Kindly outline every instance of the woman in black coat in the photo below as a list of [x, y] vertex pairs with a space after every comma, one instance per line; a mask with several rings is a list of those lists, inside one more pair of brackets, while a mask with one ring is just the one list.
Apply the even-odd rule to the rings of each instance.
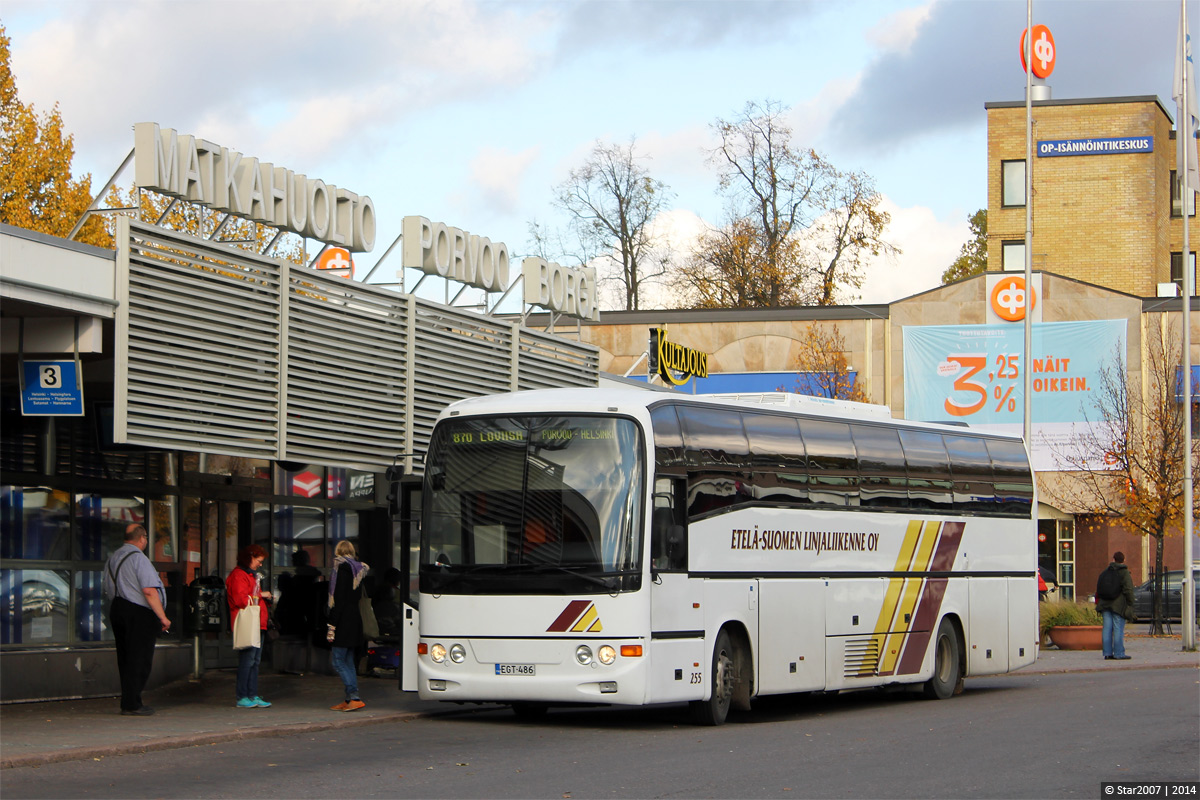
[[327, 631], [327, 639], [332, 647], [331, 659], [333, 667], [343, 681], [345, 692], [345, 701], [330, 708], [336, 711], [355, 711], [366, 706], [359, 697], [355, 659], [355, 649], [363, 639], [363, 625], [359, 609], [359, 605], [362, 595], [362, 582], [369, 570], [368, 565], [357, 560], [355, 547], [349, 540], [338, 541], [335, 551], [335, 559], [329, 586], [329, 623]]

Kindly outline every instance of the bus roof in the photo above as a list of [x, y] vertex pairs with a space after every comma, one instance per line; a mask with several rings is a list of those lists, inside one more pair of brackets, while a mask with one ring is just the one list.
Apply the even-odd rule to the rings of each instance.
[[605, 411], [630, 413], [636, 409], [644, 409], [663, 404], [704, 404], [734, 406], [745, 409], [754, 408], [766, 411], [783, 411], [800, 415], [836, 418], [845, 421], [888, 423], [900, 427], [931, 429], [949, 433], [970, 431], [971, 435], [1021, 440], [1021, 436], [992, 431], [982, 431], [965, 425], [942, 422], [926, 422], [893, 418], [886, 406], [798, 395], [790, 392], [776, 392], [749, 394], [696, 394], [651, 392], [640, 389], [581, 387], [526, 390], [468, 398], [451, 403], [442, 413], [443, 417], [462, 414], [585, 412]]

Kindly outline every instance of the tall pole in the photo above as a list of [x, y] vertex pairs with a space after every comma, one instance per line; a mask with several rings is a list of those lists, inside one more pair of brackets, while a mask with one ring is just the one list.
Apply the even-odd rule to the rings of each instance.
[[1024, 350], [1022, 360], [1024, 409], [1023, 438], [1031, 450], [1032, 393], [1031, 376], [1032, 324], [1031, 316], [1032, 308], [1032, 167], [1033, 160], [1032, 105], [1033, 29], [1032, 0], [1027, 0], [1027, 23], [1025, 40], [1026, 92], [1026, 131], [1025, 192], [1026, 221], [1024, 238], [1025, 278]]
[[1194, 195], [1188, 179], [1189, 159], [1196, 154], [1191, 121], [1194, 110], [1188, 108], [1191, 76], [1189, 34], [1186, 12], [1186, 0], [1181, 0], [1181, 24], [1183, 28], [1182, 79], [1182, 102], [1181, 125], [1177, 125], [1177, 137], [1183, 137], [1182, 158], [1178, 167], [1183, 225], [1183, 267], [1182, 332], [1182, 379], [1184, 390], [1184, 483], [1183, 487], [1184, 529], [1183, 599], [1181, 614], [1183, 650], [1195, 650], [1195, 584], [1192, 577], [1194, 517], [1193, 513], [1192, 436], [1191, 426], [1192, 418], [1190, 310], [1194, 279], [1189, 240], [1190, 219], [1189, 202]]

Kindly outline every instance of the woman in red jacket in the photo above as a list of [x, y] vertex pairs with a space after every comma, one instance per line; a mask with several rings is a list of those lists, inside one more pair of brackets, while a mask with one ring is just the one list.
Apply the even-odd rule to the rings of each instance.
[[[254, 602], [260, 608], [260, 627], [263, 632], [268, 628], [268, 612], [267, 605], [272, 596], [261, 593], [260, 578], [256, 571], [265, 560], [266, 552], [258, 545], [250, 545], [241, 549], [237, 556], [237, 565], [226, 579], [227, 601], [230, 612], [231, 628], [238, 612]], [[238, 649], [238, 667], [236, 684], [237, 708], [264, 708], [272, 705], [258, 695], [257, 683], [262, 646]]]

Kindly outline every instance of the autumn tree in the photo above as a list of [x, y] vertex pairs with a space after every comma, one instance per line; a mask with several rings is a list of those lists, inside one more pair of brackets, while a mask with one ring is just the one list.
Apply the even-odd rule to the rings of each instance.
[[[1190, 416], [1176, 397], [1176, 370], [1181, 352], [1176, 338], [1162, 326], [1150, 326], [1145, 333], [1141, 380], [1128, 374], [1123, 353], [1117, 350], [1102, 368], [1093, 408], [1084, 410], [1084, 423], [1074, 444], [1052, 447], [1059, 472], [1046, 485], [1046, 494], [1066, 508], [1089, 516], [1092, 529], [1111, 522], [1133, 534], [1151, 537], [1155, 544], [1155, 575], [1162, 576], [1164, 537], [1183, 529], [1184, 427]], [[1153, 594], [1153, 632], [1162, 633], [1162, 586], [1158, 581]], [[1200, 460], [1200, 447], [1193, 441], [1192, 459], [1194, 472]], [[1200, 513], [1200, 502], [1190, 512]]]
[[[635, 151], [635, 140], [631, 138], [628, 144], [607, 144], [597, 141], [585, 162], [571, 171], [565, 181], [555, 188], [554, 205], [569, 215], [570, 230], [578, 244], [575, 260], [596, 265], [602, 282], [617, 283], [626, 311], [639, 309], [644, 285], [660, 278], [665, 270], [664, 244], [652, 235], [652, 224], [670, 198], [666, 185], [651, 176]], [[544, 245], [551, 237], [543, 231], [540, 242]], [[530, 233], [537, 233], [535, 224]]]
[[[806, 328], [799, 341], [796, 362], [796, 368], [799, 374], [793, 391], [805, 395], [862, 402], [871, 402], [859, 385], [847, 359], [845, 340], [836, 324], [826, 330], [813, 323]], [[787, 387], [781, 387], [781, 391], [787, 391]]]
[[944, 285], [986, 272], [987, 266], [987, 209], [980, 209], [967, 218], [971, 233], [971, 238], [963, 244], [958, 257], [942, 274], [942, 284]]
[[719, 119], [712, 125], [720, 143], [710, 154], [710, 161], [718, 168], [720, 187], [728, 203], [729, 221], [702, 239], [693, 257], [680, 267], [676, 282], [694, 306], [714, 306], [718, 297], [745, 298], [746, 307], [803, 304], [829, 305], [836, 302], [840, 291], [861, 286], [861, 268], [868, 257], [900, 252], [881, 238], [891, 216], [879, 209], [881, 199], [869, 175], [841, 172], [814, 150], [795, 146], [780, 105], [770, 102], [763, 104], [749, 103], [739, 117], [729, 120]]
[[[73, 136], [65, 134], [57, 103], [51, 111], [39, 116], [33, 106], [21, 103], [11, 68], [10, 39], [0, 24], [0, 222], [59, 237], [66, 237], [91, 203], [91, 175], [72, 178], [71, 165], [74, 155]], [[101, 219], [91, 219], [75, 237], [77, 241], [111, 248], [111, 240]]]

